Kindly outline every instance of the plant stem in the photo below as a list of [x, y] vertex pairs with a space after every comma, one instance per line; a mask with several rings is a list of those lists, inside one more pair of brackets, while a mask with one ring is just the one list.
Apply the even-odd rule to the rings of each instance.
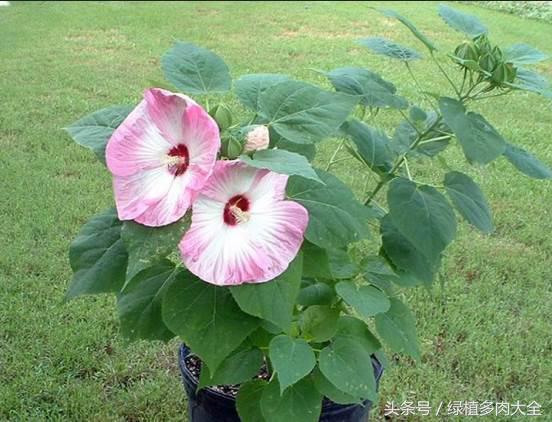
[[406, 158], [407, 154], [418, 146], [422, 140], [424, 136], [431, 132], [440, 122], [443, 117], [439, 116], [432, 125], [428, 128], [422, 133], [418, 135], [407, 151], [402, 154], [392, 168], [388, 173], [391, 177], [389, 178], [381, 179], [376, 186], [365, 202], [365, 205], [368, 205], [375, 196], [383, 187], [390, 179], [394, 178], [394, 174], [397, 169], [401, 166]]
[[461, 94], [452, 80], [448, 75], [437, 59], [435, 57], [433, 53], [434, 52], [431, 52], [431, 56], [433, 60], [436, 64], [441, 72], [445, 77], [449, 83], [452, 87], [459, 98], [461, 97]]
[[345, 140], [341, 140], [341, 141], [336, 149], [332, 155], [327, 165], [325, 170], [328, 171], [335, 162], [335, 159], [337, 155], [342, 148], [345, 142]]
[[405, 62], [404, 62], [409, 73], [419, 91], [427, 100], [431, 107], [432, 108], [436, 111], [437, 111], [437, 109], [433, 103], [433, 98], [429, 95], [428, 95], [419, 82], [414, 73], [408, 61], [407, 61]]

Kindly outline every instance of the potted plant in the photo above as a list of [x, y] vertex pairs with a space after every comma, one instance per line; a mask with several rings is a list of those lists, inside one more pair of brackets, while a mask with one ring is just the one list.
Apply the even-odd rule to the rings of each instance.
[[[112, 174], [116, 207], [100, 213], [87, 222], [70, 247], [70, 261], [74, 276], [66, 296], [115, 292], [122, 334], [131, 339], [168, 340], [178, 335], [183, 341], [180, 360], [192, 421], [356, 421], [366, 419], [385, 361], [381, 343], [393, 351], [419, 359], [414, 318], [402, 298], [402, 288], [431, 285], [439, 269], [446, 248], [456, 236], [456, 213], [485, 234], [493, 232], [491, 213], [482, 191], [468, 175], [451, 169], [439, 154], [452, 145], [460, 146], [468, 162], [482, 166], [503, 156], [524, 174], [537, 179], [552, 178], [552, 172], [530, 153], [508, 142], [481, 114], [467, 110], [479, 101], [524, 90], [550, 96], [546, 79], [523, 66], [542, 61], [545, 55], [522, 43], [506, 49], [493, 44], [479, 19], [442, 5], [439, 14], [452, 27], [468, 36], [449, 56], [457, 73], [452, 75], [437, 61], [438, 47], [404, 17], [388, 9], [382, 13], [403, 23], [424, 46], [453, 93], [437, 94], [415, 77], [410, 63], [423, 56], [415, 50], [378, 37], [359, 40], [359, 44], [405, 64], [425, 102], [419, 107], [398, 94], [394, 85], [366, 68], [344, 67], [323, 73], [335, 88], [334, 92], [278, 74], [248, 74], [232, 82], [227, 64], [213, 52], [189, 43], [177, 43], [161, 58], [164, 76], [179, 92], [160, 88], [147, 89], [138, 106], [112, 106], [87, 116], [66, 128], [76, 142], [92, 149]], [[348, 151], [377, 183], [361, 199], [331, 171], [339, 151]], [[402, 119], [392, 137], [363, 121], [368, 113], [372, 118], [380, 111], [400, 114]], [[411, 163], [434, 158], [444, 166], [440, 183], [420, 181]], [[311, 164], [319, 141], [337, 137], [336, 150], [323, 170]], [[220, 98], [231, 90], [248, 113], [235, 113]]]

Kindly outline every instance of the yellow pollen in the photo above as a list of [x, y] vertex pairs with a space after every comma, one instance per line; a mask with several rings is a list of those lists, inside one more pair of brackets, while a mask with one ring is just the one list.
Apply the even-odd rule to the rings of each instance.
[[186, 158], [181, 156], [176, 156], [166, 155], [164, 158], [164, 163], [169, 166], [174, 166], [186, 163]]
[[250, 216], [249, 212], [244, 211], [235, 205], [231, 205], [233, 206], [230, 206], [230, 211], [236, 219], [238, 223], [245, 223], [249, 221], [250, 217]]

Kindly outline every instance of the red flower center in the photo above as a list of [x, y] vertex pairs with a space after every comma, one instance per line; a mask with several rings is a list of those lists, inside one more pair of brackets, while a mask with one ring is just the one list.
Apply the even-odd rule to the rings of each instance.
[[247, 222], [249, 218], [249, 213], [248, 213], [250, 206], [249, 200], [245, 196], [241, 195], [237, 195], [233, 197], [226, 203], [223, 214], [223, 218], [225, 223], [232, 226], [242, 223]]
[[168, 154], [167, 160], [168, 164], [169, 171], [176, 176], [178, 176], [184, 173], [188, 167], [189, 163], [189, 155], [188, 148], [183, 144], [179, 144], [179, 145], [172, 147]]

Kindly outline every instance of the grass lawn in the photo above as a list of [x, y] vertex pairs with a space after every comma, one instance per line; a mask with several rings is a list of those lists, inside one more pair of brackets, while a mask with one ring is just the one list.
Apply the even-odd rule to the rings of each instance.
[[[63, 305], [62, 298], [71, 276], [66, 249], [83, 223], [92, 215], [112, 205], [110, 176], [92, 153], [74, 144], [61, 128], [91, 112], [109, 105], [136, 103], [151, 80], [162, 80], [158, 59], [175, 39], [187, 40], [213, 49], [226, 59], [235, 77], [250, 72], [280, 72], [322, 84], [328, 83], [313, 70], [355, 65], [368, 67], [394, 82], [404, 96], [415, 97], [415, 88], [401, 64], [372, 55], [352, 42], [362, 36], [383, 35], [423, 50], [406, 29], [360, 3], [314, 2], [254, 4], [210, 3], [153, 4], [95, 2], [71, 4], [51, 3], [17, 4], [0, 9], [0, 293], [0, 420], [185, 420], [186, 405], [176, 362], [178, 344], [125, 343], [119, 335], [113, 297], [84, 297]], [[416, 315], [423, 358], [419, 365], [397, 356], [383, 377], [377, 419], [383, 420], [383, 402], [430, 401], [433, 406], [451, 401], [539, 402], [550, 419], [552, 375], [551, 309], [552, 295], [552, 184], [528, 179], [501, 158], [484, 169], [466, 165], [456, 146], [445, 153], [447, 161], [459, 166], [481, 184], [492, 205], [497, 231], [484, 237], [462, 222], [458, 241], [446, 251], [444, 288], [436, 284], [432, 292], [421, 289], [407, 291], [407, 298]], [[545, 162], [552, 164], [552, 109], [550, 101], [523, 93], [476, 104], [507, 139], [533, 151]], [[551, 54], [552, 25], [471, 6], [455, 6], [478, 15], [490, 28], [492, 39], [506, 45], [523, 41]], [[391, 6], [410, 18], [431, 38], [448, 51], [462, 38], [446, 26], [436, 14], [436, 3], [398, 4]], [[375, 182], [365, 179], [352, 162], [340, 161], [335, 170], [360, 194]], [[412, 65], [427, 90], [447, 89], [447, 85], [434, 68], [424, 61]], [[443, 171], [437, 163], [415, 162], [411, 168], [423, 181], [439, 180]], [[400, 115], [388, 110], [376, 118], [388, 132], [399, 121]], [[316, 160], [324, 166], [336, 146], [335, 140], [323, 143]], [[551, 62], [540, 65], [539, 70], [552, 78]]]

